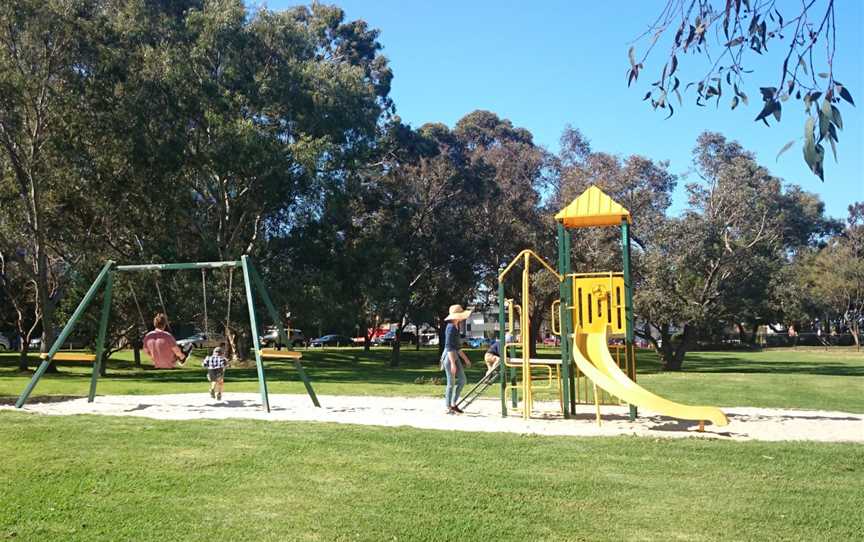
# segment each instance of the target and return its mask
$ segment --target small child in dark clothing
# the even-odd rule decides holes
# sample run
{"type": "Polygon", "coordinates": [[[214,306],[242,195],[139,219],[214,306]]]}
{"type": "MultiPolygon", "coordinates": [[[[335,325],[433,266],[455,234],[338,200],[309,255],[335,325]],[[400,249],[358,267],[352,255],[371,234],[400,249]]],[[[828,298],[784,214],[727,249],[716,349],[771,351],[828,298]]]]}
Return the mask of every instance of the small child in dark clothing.
{"type": "Polygon", "coordinates": [[[224,357],[222,347],[215,347],[211,355],[206,357],[202,363],[203,367],[207,369],[207,378],[210,384],[210,397],[221,401],[224,386],[224,378],[225,370],[228,365],[228,360],[224,357]]]}
{"type": "Polygon", "coordinates": [[[484,361],[487,368],[486,375],[489,375],[500,360],[500,352],[499,341],[495,340],[489,347],[487,351],[484,356],[484,361]]]}

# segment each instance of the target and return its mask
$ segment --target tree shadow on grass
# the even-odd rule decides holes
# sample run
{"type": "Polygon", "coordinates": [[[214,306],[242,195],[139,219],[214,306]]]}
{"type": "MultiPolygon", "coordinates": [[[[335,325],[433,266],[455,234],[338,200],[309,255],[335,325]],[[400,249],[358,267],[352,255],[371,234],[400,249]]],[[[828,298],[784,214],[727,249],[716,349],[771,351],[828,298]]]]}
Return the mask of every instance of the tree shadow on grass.
{"type": "Polygon", "coordinates": [[[768,419],[783,421],[806,420],[823,421],[863,421],[864,417],[852,416],[824,416],[809,414],[786,413],[780,414],[763,415],[745,414],[733,414],[726,414],[729,419],[739,419],[744,422],[755,418],[768,419]]]}
{"type": "MultiPolygon", "coordinates": [[[[702,352],[698,351],[687,354],[680,374],[696,373],[719,374],[735,373],[742,374],[788,374],[838,376],[864,376],[864,355],[859,363],[851,362],[821,362],[816,360],[800,361],[784,359],[786,352],[780,351],[774,352],[767,350],[755,357],[753,353],[745,352],[738,355],[732,352],[720,354],[713,352],[702,352]]],[[[640,350],[637,354],[637,366],[639,375],[656,374],[676,374],[662,369],[662,364],[654,351],[640,350]]]]}
{"type": "Polygon", "coordinates": [[[709,425],[706,426],[706,431],[702,432],[693,429],[699,423],[691,420],[682,420],[663,417],[661,422],[655,424],[648,427],[649,431],[654,431],[669,432],[691,434],[695,436],[704,435],[720,436],[725,437],[748,437],[747,433],[734,433],[730,431],[716,431],[712,430],[713,426],[709,425]]]}
{"type": "MultiPolygon", "coordinates": [[[[264,413],[264,407],[260,402],[252,400],[230,400],[218,401],[214,400],[205,404],[181,404],[171,403],[172,408],[184,409],[191,412],[204,413],[212,412],[215,409],[250,408],[256,408],[264,413]]],[[[145,411],[152,408],[158,408],[165,407],[165,404],[145,403],[141,403],[133,407],[123,411],[126,412],[138,412],[145,411]]],[[[275,406],[271,404],[270,408],[271,412],[285,411],[287,408],[275,406]]]]}
{"type": "Polygon", "coordinates": [[[791,374],[803,374],[837,376],[864,376],[864,358],[860,365],[837,363],[827,363],[811,362],[742,360],[739,358],[725,357],[697,358],[685,362],[685,369],[690,372],[713,373],[729,373],[752,374],[762,373],[791,374]]]}

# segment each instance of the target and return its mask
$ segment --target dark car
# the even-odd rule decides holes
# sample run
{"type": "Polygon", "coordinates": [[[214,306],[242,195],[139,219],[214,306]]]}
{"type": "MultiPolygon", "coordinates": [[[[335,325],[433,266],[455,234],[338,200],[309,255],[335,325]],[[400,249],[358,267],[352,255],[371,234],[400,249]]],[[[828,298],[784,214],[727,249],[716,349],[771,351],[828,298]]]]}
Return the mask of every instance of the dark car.
{"type": "Polygon", "coordinates": [[[313,347],[336,346],[349,346],[353,344],[352,338],[334,334],[328,334],[310,341],[310,346],[313,347]]]}
{"type": "MultiPolygon", "coordinates": [[[[395,331],[391,331],[377,338],[374,342],[376,345],[387,346],[391,346],[396,339],[396,335],[395,331]]],[[[417,338],[413,332],[405,332],[403,331],[400,336],[402,344],[408,343],[412,344],[416,344],[417,338]]]]}

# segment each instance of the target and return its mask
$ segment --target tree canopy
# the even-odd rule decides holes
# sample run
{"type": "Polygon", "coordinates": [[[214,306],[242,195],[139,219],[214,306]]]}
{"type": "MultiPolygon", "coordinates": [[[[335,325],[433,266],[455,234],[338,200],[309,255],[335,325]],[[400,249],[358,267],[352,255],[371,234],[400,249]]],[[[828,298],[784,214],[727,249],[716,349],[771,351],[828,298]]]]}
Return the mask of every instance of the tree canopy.
{"type": "MultiPolygon", "coordinates": [[[[635,298],[639,335],[656,346],[668,369],[681,369],[686,352],[731,327],[749,344],[761,325],[810,325],[859,331],[861,323],[862,206],[852,205],[846,224],[827,218],[820,197],[774,176],[752,153],[724,135],[706,132],[695,142],[685,210],[672,214],[673,193],[681,180],[666,163],[647,156],[614,154],[593,147],[587,135],[568,125],[555,152],[538,145],[530,131],[489,110],[469,111],[452,126],[434,122],[414,127],[402,120],[390,95],[392,72],[375,30],[334,6],[316,4],[279,11],[247,8],[242,0],[151,2],[136,0],[13,0],[0,6],[0,327],[20,337],[22,369],[31,338],[41,337],[45,348],[104,260],[135,262],[230,260],[249,254],[257,259],[281,312],[310,334],[336,332],[369,337],[377,323],[394,323],[398,335],[409,324],[441,330],[449,304],[494,307],[498,272],[524,247],[555,261],[555,212],[595,184],[633,214],[635,298]]],[[[213,272],[205,277],[172,274],[125,277],[117,283],[111,344],[136,344],[156,309],[168,311],[177,325],[202,326],[205,310],[241,351],[251,331],[234,326],[245,306],[230,290],[231,275],[213,272]],[[210,299],[200,299],[202,278],[210,281],[210,299]]],[[[723,81],[743,100],[741,47],[761,51],[783,28],[813,26],[809,10],[790,23],[758,6],[728,2],[726,10],[712,11],[709,2],[695,2],[660,83],[648,96],[660,108],[678,91],[677,56],[704,47],[704,29],[728,23],[731,38],[724,57],[734,62],[719,82],[710,78],[697,89],[701,101],[720,97],[723,81]],[[744,28],[744,20],[759,20],[755,34],[744,28]]],[[[807,147],[814,153],[842,127],[838,100],[853,101],[830,72],[821,91],[798,82],[797,70],[812,72],[811,45],[795,43],[798,67],[765,101],[778,104],[799,91],[814,107],[807,147]]],[[[618,231],[596,229],[577,232],[572,256],[577,272],[620,269],[618,231]]],[[[532,333],[538,336],[558,286],[541,272],[533,275],[532,333]]],[[[833,28],[833,4],[829,3],[825,28],[833,28]]],[[[642,64],[633,60],[631,79],[637,80],[642,64]]],[[[82,322],[84,336],[96,326],[92,319],[82,322]]],[[[399,365],[398,340],[390,362],[399,365]]],[[[673,15],[657,28],[671,28],[673,15]]]]}

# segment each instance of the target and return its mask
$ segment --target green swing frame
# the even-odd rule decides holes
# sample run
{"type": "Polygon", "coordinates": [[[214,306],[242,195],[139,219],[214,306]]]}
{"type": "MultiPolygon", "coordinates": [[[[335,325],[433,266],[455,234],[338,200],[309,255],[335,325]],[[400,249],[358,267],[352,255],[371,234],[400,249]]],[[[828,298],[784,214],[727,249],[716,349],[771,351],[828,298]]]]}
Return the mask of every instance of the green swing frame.
{"type": "MultiPolygon", "coordinates": [[[[255,292],[261,298],[270,317],[276,325],[282,344],[290,344],[289,336],[260,276],[249,257],[244,255],[239,261],[226,261],[156,264],[130,265],[118,265],[113,261],[107,261],[52,345],[38,368],[16,402],[16,408],[22,408],[50,364],[64,344],[84,312],[96,296],[100,289],[104,287],[104,291],[91,379],[88,397],[88,402],[94,402],[105,346],[105,341],[110,313],[114,278],[115,272],[132,272],[235,268],[242,269],[250,325],[252,336],[262,406],[270,413],[270,406],[263,358],[266,354],[262,352],[259,336],[255,306],[255,292]]],[[[315,407],[321,407],[309,379],[298,358],[291,359],[315,407]]]]}

